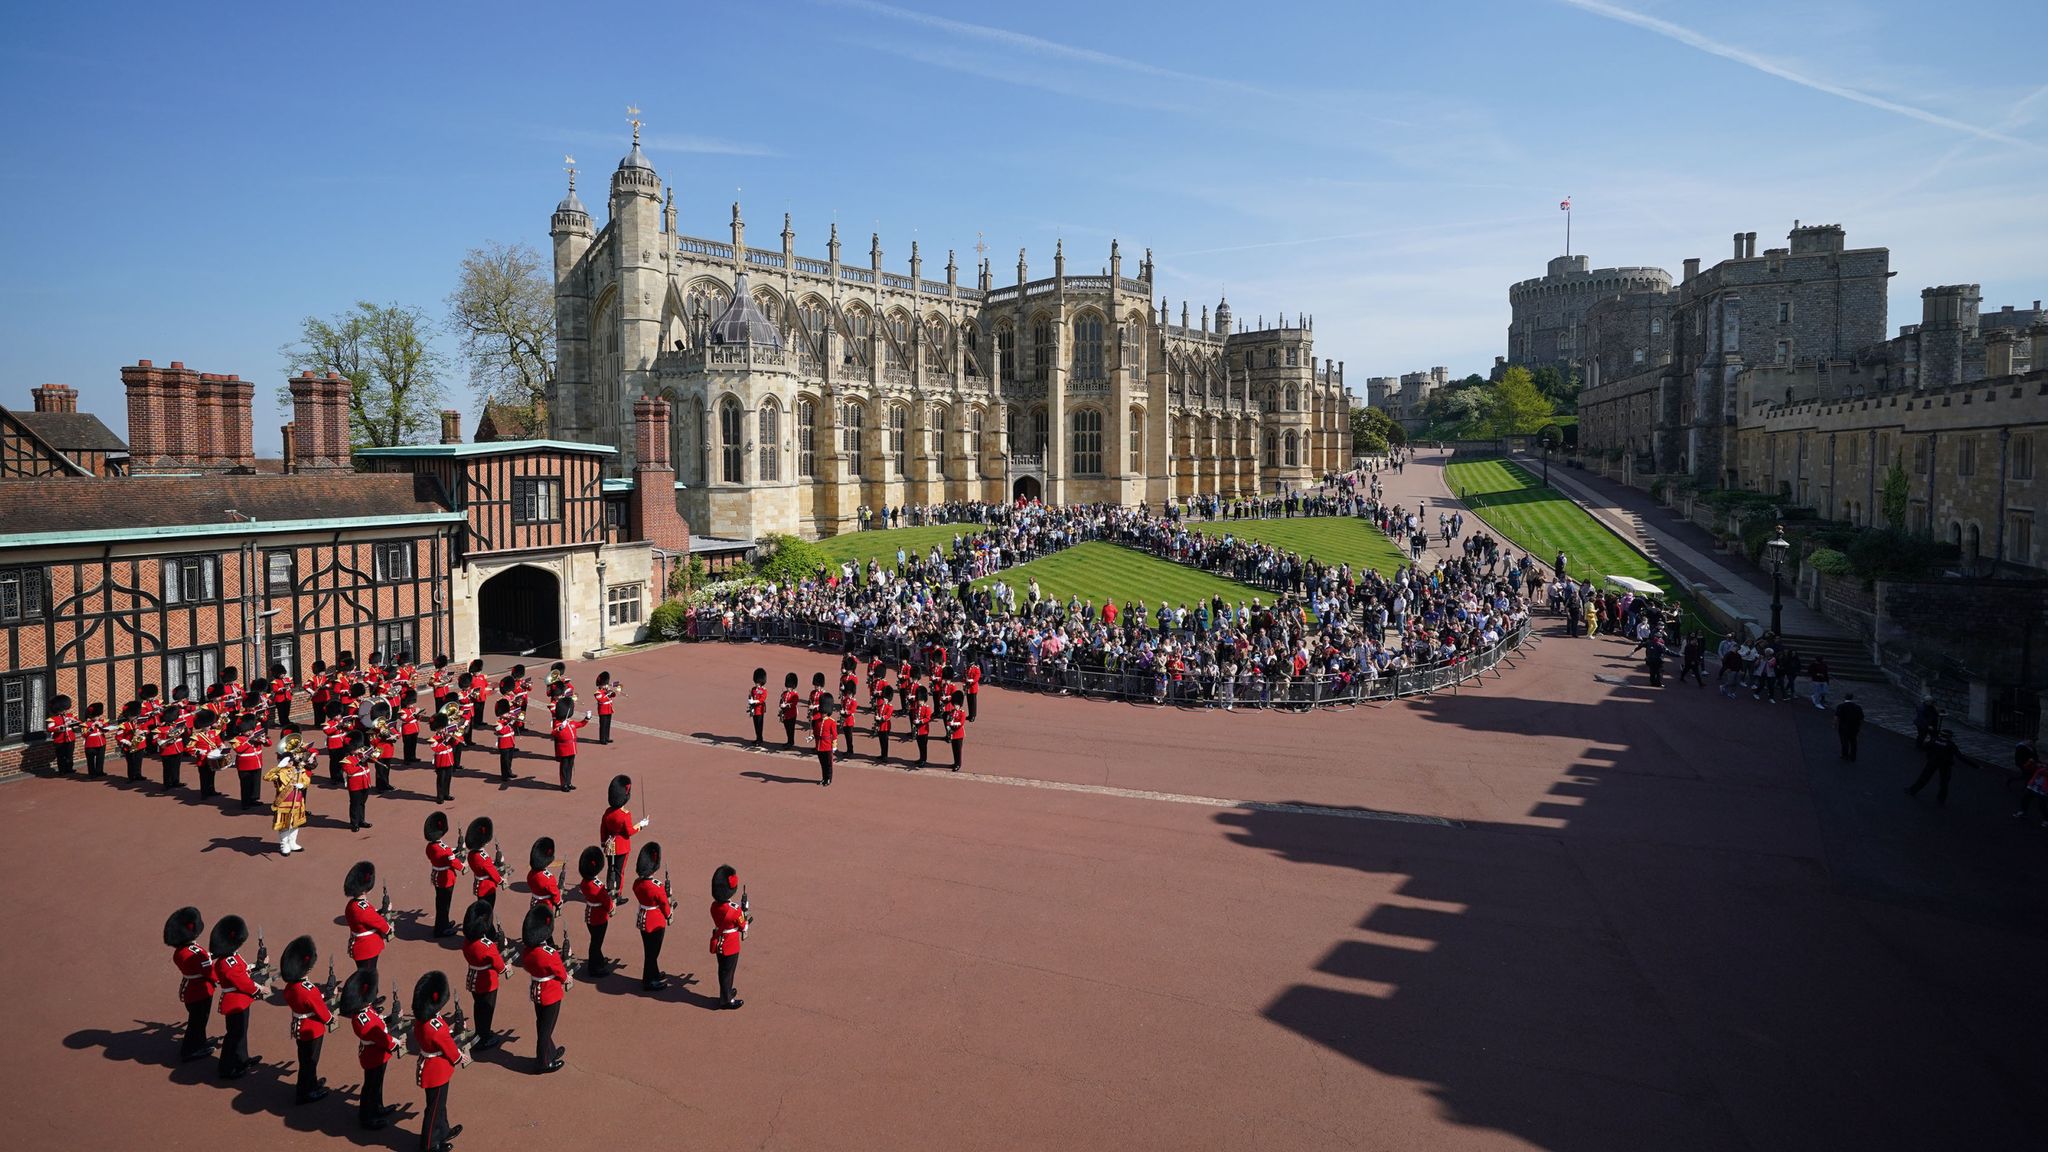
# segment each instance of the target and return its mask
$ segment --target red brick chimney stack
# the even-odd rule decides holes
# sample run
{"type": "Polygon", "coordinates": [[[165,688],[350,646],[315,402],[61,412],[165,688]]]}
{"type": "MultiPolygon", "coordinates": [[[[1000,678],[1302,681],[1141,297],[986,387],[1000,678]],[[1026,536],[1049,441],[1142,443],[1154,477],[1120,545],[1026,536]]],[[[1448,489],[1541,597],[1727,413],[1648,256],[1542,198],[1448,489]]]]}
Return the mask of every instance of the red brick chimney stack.
{"type": "Polygon", "coordinates": [[[281,457],[282,471],[287,474],[295,474],[298,470],[297,464],[296,427],[294,423],[287,423],[281,426],[281,457]]]}
{"type": "MultiPolygon", "coordinates": [[[[131,471],[137,474],[225,470],[253,466],[252,411],[253,385],[234,375],[201,374],[174,360],[165,369],[143,359],[120,372],[127,394],[131,471]]],[[[39,408],[50,389],[64,389],[61,402],[68,406],[51,411],[75,411],[75,390],[52,384],[36,391],[39,408]]],[[[52,395],[47,402],[58,403],[60,397],[52,395]]]]}
{"type": "Polygon", "coordinates": [[[76,413],[78,390],[63,384],[51,383],[42,385],[32,390],[35,412],[76,413]]]}
{"type": "Polygon", "coordinates": [[[305,371],[288,383],[293,398],[294,424],[296,431],[296,470],[302,472],[336,471],[352,468],[352,457],[349,430],[349,408],[352,386],[348,379],[333,371],[320,378],[305,371]]]}
{"type": "Polygon", "coordinates": [[[460,411],[452,410],[441,410],[440,416],[441,422],[441,433],[440,444],[458,444],[462,443],[460,427],[460,411]]]}
{"type": "Polygon", "coordinates": [[[689,528],[679,512],[669,451],[670,405],[664,400],[643,396],[634,404],[635,484],[629,508],[634,537],[649,541],[657,548],[676,553],[688,553],[689,528]]]}

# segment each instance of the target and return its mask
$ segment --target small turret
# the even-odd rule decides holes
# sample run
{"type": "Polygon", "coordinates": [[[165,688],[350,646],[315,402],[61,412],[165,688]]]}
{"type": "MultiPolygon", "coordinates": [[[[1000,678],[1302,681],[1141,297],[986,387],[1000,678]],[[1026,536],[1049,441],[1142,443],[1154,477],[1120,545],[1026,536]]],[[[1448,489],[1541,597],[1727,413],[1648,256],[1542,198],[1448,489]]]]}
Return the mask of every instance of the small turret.
{"type": "MultiPolygon", "coordinates": [[[[1232,327],[1232,315],[1226,297],[1221,297],[1215,311],[1215,332],[1220,335],[1229,335],[1232,327]]],[[[1205,307],[1205,327],[1207,323],[1206,311],[1205,307]]]]}

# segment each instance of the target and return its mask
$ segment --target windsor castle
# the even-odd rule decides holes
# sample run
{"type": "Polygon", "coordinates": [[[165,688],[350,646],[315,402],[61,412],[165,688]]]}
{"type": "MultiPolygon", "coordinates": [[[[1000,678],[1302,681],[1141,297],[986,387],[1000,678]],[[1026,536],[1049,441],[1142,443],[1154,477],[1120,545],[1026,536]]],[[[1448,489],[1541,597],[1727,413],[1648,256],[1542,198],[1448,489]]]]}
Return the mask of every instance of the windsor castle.
{"type": "Polygon", "coordinates": [[[1240,332],[1226,301],[1174,319],[1156,292],[1149,250],[1130,275],[1114,241],[1098,274],[1069,275],[1063,245],[1054,251],[1051,274],[1034,279],[1021,251],[1014,283],[997,286],[986,258],[964,284],[950,252],[941,279],[928,278],[915,242],[904,272],[886,272],[878,235],[861,263],[845,262],[835,224],[822,259],[799,257],[787,215],[776,248],[749,247],[739,204],[732,207],[729,240],[689,237],[678,232],[676,203],[636,142],[611,177],[607,223],[595,228],[573,185],[552,216],[559,375],[547,414],[554,438],[621,446],[620,475],[633,473],[635,401],[653,396],[673,409],[670,437],[682,509],[694,532],[742,539],[780,531],[814,538],[854,529],[860,508],[966,500],[1152,504],[1198,495],[1246,497],[1309,485],[1351,461],[1350,416],[1341,363],[1315,360],[1311,319],[1240,332]]]}

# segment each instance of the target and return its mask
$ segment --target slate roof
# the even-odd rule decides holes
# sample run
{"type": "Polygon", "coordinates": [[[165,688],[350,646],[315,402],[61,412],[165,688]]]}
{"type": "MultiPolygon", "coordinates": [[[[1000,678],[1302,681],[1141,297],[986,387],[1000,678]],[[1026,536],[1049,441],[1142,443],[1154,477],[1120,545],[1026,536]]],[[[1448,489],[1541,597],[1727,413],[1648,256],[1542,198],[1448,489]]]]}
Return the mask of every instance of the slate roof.
{"type": "Polygon", "coordinates": [[[9,409],[7,413],[54,448],[66,452],[78,451],[127,452],[129,446],[95,415],[84,412],[44,412],[9,409]]]}
{"type": "Polygon", "coordinates": [[[158,476],[102,478],[43,478],[0,481],[0,544],[8,537],[56,533],[103,534],[111,538],[153,530],[182,528],[244,530],[269,524],[322,522],[342,527],[350,521],[445,517],[454,515],[439,498],[432,478],[424,474],[342,474],[158,476]]]}

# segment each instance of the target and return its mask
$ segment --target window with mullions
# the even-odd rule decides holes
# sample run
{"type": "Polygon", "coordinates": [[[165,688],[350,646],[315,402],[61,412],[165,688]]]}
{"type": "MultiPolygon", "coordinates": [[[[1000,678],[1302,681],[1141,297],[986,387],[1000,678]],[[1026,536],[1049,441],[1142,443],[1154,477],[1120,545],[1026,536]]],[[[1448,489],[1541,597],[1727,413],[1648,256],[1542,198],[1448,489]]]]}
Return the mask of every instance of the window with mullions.
{"type": "Polygon", "coordinates": [[[1073,474],[1092,476],[1102,474],[1102,414],[1094,409],[1082,409],[1075,412],[1072,418],[1073,443],[1072,450],[1073,474]]]}
{"type": "Polygon", "coordinates": [[[393,582],[413,579],[415,574],[414,547],[411,541],[381,542],[374,545],[374,579],[379,582],[393,582]]]}
{"type": "Polygon", "coordinates": [[[514,522],[520,524],[554,523],[562,520],[562,483],[559,479],[545,478],[515,478],[512,482],[512,495],[514,522]]]}
{"type": "Polygon", "coordinates": [[[44,614],[44,575],[41,567],[13,567],[0,569],[0,621],[14,622],[40,619],[44,614]]]}
{"type": "Polygon", "coordinates": [[[863,475],[864,419],[864,408],[857,402],[848,402],[841,407],[842,452],[847,460],[850,475],[854,478],[859,478],[863,475]]]}
{"type": "Polygon", "coordinates": [[[298,670],[296,655],[296,638],[289,636],[272,636],[266,642],[266,667],[273,665],[283,666],[285,676],[297,676],[298,670]]]}
{"type": "Polygon", "coordinates": [[[946,466],[946,456],[947,410],[942,406],[933,406],[930,415],[930,453],[937,469],[942,476],[946,466]]]}
{"type": "Polygon", "coordinates": [[[1049,319],[1041,317],[1033,323],[1033,345],[1034,351],[1033,378],[1035,382],[1043,384],[1049,381],[1054,355],[1053,329],[1049,319]]]}
{"type": "Polygon", "coordinates": [[[736,398],[727,395],[719,404],[719,413],[721,452],[721,481],[735,484],[743,482],[744,444],[744,419],[742,410],[736,398]]]}
{"type": "Polygon", "coordinates": [[[1103,325],[1100,317],[1090,313],[1084,315],[1076,321],[1074,326],[1075,354],[1074,374],[1078,380],[1098,380],[1104,377],[1103,334],[1103,325]]]}
{"type": "Polygon", "coordinates": [[[802,477],[814,477],[816,470],[816,402],[808,399],[799,399],[796,409],[797,427],[798,474],[802,477]]]}
{"type": "Polygon", "coordinates": [[[266,588],[271,591],[289,591],[293,584],[293,553],[287,549],[266,552],[266,588]]]}
{"type": "Polygon", "coordinates": [[[764,482],[779,482],[780,448],[780,409],[771,398],[758,410],[757,427],[760,450],[758,479],[764,482]]]}
{"type": "Polygon", "coordinates": [[[416,652],[416,641],[417,633],[415,621],[381,622],[374,626],[375,651],[382,651],[388,658],[397,659],[400,654],[411,654],[416,652]]]}
{"type": "Polygon", "coordinates": [[[644,598],[644,584],[633,583],[609,586],[606,591],[607,624],[614,627],[636,625],[641,621],[644,598]]]}
{"type": "Polygon", "coordinates": [[[894,475],[903,476],[907,474],[907,448],[906,444],[907,412],[903,407],[897,406],[890,409],[888,416],[887,445],[892,462],[894,475]]]}
{"type": "Polygon", "coordinates": [[[14,742],[41,731],[46,717],[47,681],[41,672],[8,675],[0,678],[0,741],[14,742]]]}
{"type": "Polygon", "coordinates": [[[184,686],[194,701],[203,700],[206,688],[218,679],[219,653],[217,648],[201,648],[175,653],[166,657],[164,686],[166,699],[179,686],[184,686]]]}
{"type": "Polygon", "coordinates": [[[212,601],[218,597],[217,558],[213,556],[191,556],[165,559],[162,564],[164,602],[171,605],[212,601]]]}

